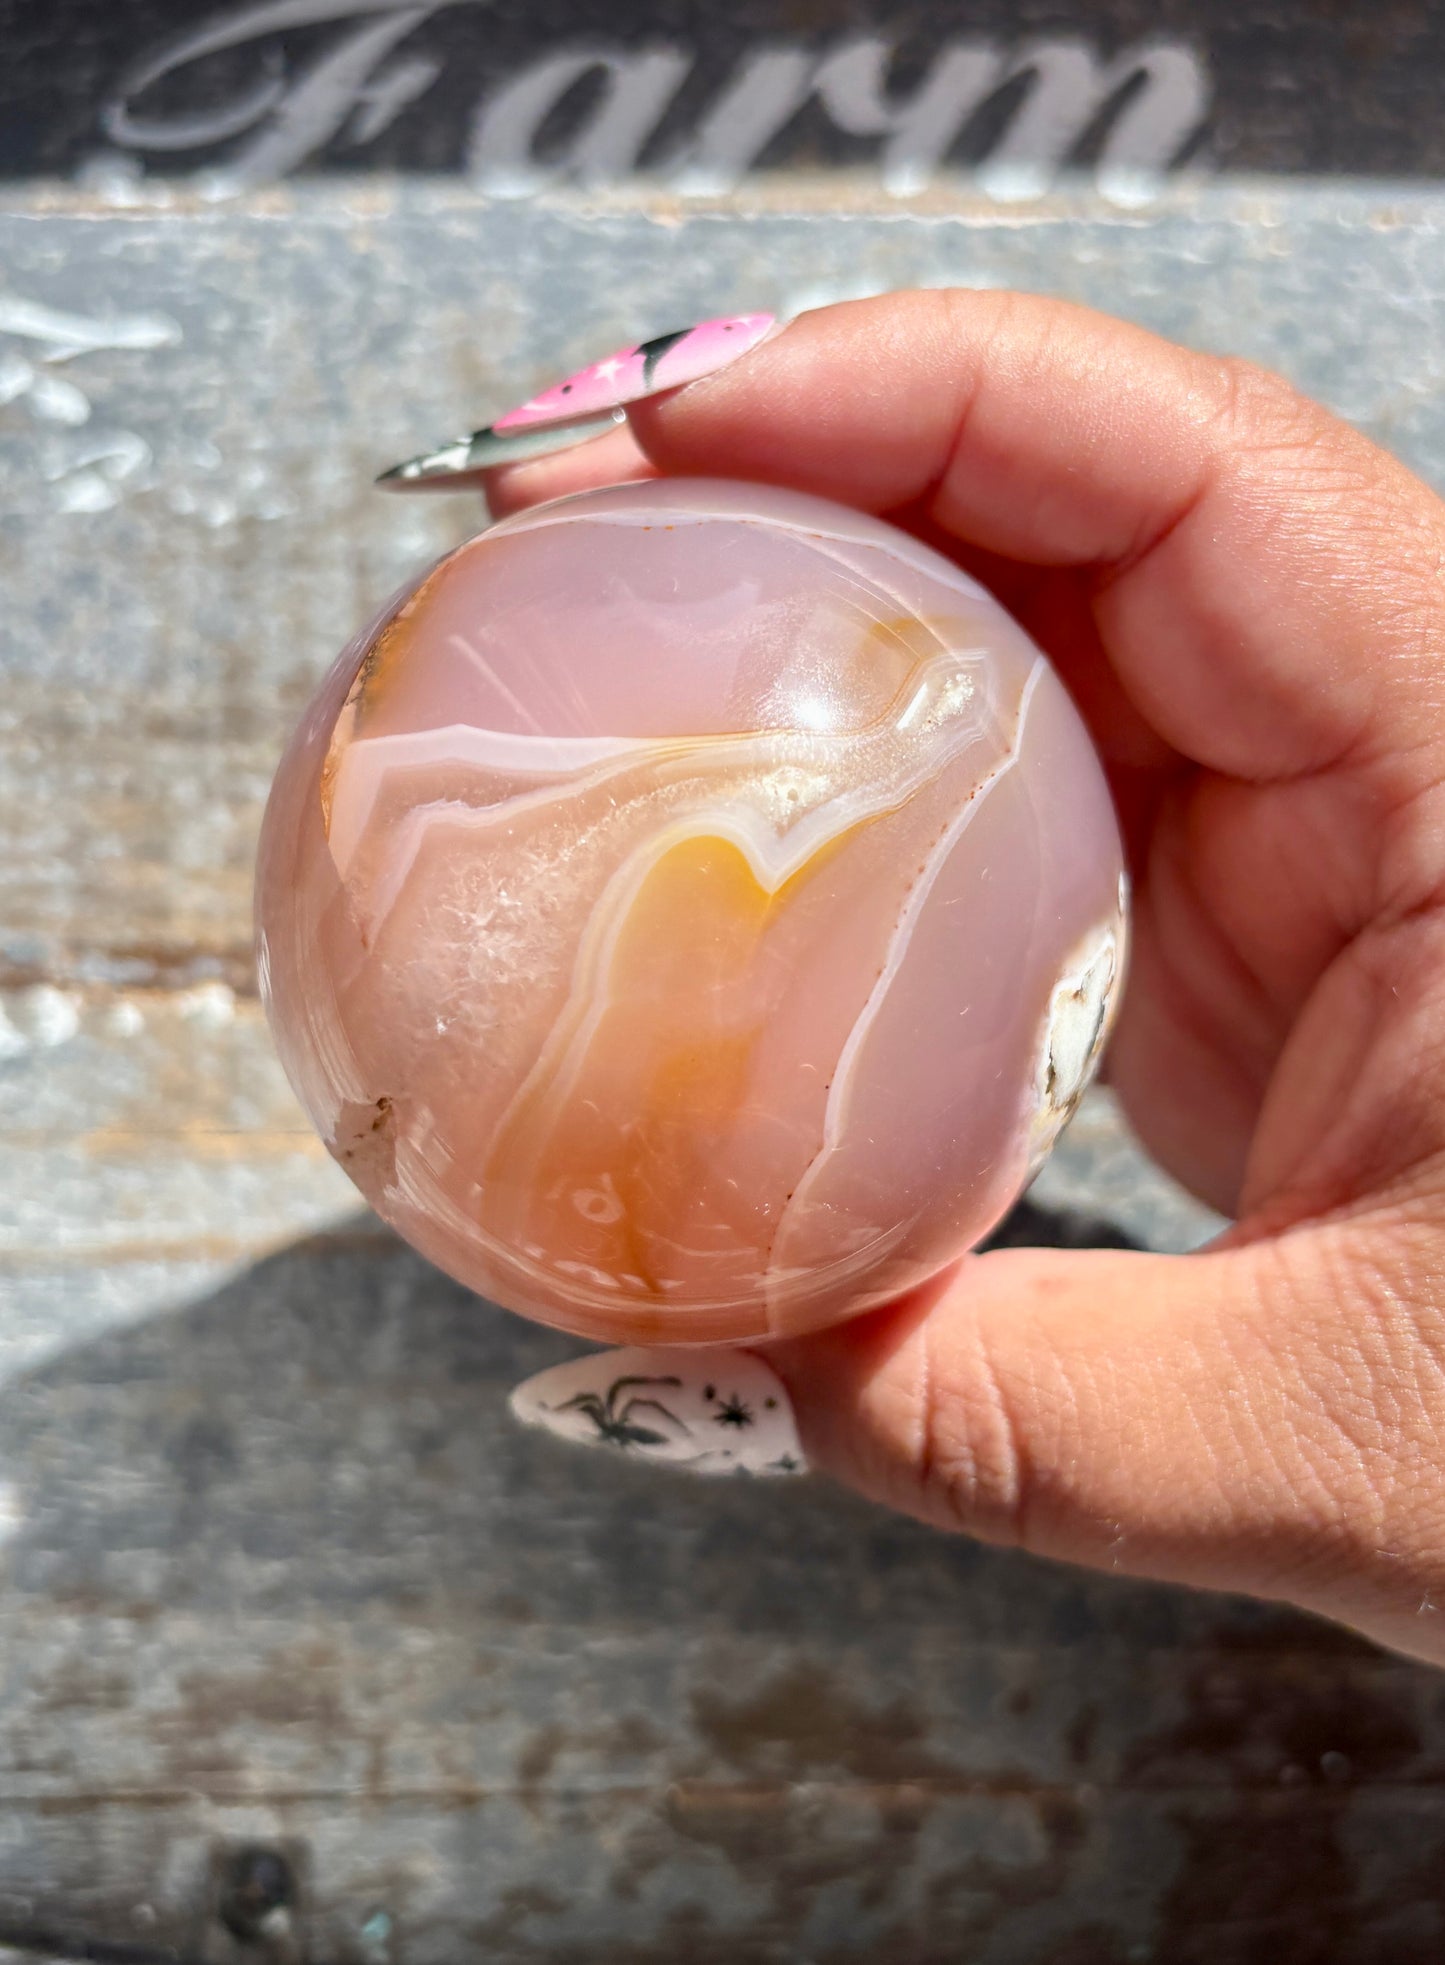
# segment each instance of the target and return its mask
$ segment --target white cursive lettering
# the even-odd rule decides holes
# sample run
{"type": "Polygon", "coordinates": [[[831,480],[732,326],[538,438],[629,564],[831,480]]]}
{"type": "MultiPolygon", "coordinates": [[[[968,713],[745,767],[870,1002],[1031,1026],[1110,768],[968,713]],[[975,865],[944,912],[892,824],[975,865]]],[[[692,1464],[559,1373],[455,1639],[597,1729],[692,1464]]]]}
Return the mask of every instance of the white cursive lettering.
{"type": "Polygon", "coordinates": [[[840,46],[818,66],[813,85],[831,120],[846,133],[887,138],[880,159],[883,186],[895,195],[908,195],[927,188],[974,110],[1001,85],[1008,71],[1004,56],[986,43],[953,43],[945,48],[911,96],[902,103],[888,97],[884,81],[893,55],[888,43],[870,37],[840,46]]]}
{"type": "Polygon", "coordinates": [[[588,46],[546,58],[512,80],[485,104],[475,120],[467,161],[469,173],[482,189],[496,196],[529,196],[564,176],[585,184],[608,183],[627,176],[692,66],[690,59],[676,48],[662,47],[634,51],[588,46]],[[548,168],[535,160],[535,142],[542,123],[585,77],[599,72],[606,78],[602,97],[570,138],[565,159],[548,168]]]}
{"type": "MultiPolygon", "coordinates": [[[[1069,163],[1086,134],[1096,132],[1099,181],[1126,185],[1145,181],[1171,166],[1201,130],[1211,104],[1208,78],[1199,54],[1179,43],[1152,39],[1105,59],[1078,38],[1058,36],[1009,49],[984,40],[947,41],[912,88],[893,90],[893,45],[864,34],[816,51],[791,42],[767,42],[744,53],[700,115],[689,138],[658,166],[661,176],[683,194],[716,195],[737,185],[810,102],[844,135],[877,141],[880,180],[891,193],[910,196],[935,180],[978,111],[1006,90],[1018,96],[974,179],[990,195],[1007,199],[1039,196],[1069,163]]],[[[102,114],[108,135],[126,150],[165,154],[240,142],[225,164],[224,179],[241,187],[285,176],[339,137],[361,147],[372,142],[438,79],[443,63],[424,51],[398,56],[399,45],[441,11],[486,0],[261,0],[189,33],[137,65],[102,114]],[[246,45],[259,45],[263,72],[232,99],[203,112],[146,116],[146,95],[196,62],[246,45]],[[329,46],[304,69],[289,72],[276,37],[329,23],[339,30],[329,46]]],[[[589,42],[549,49],[489,90],[472,117],[464,163],[474,182],[491,195],[527,196],[565,180],[594,186],[633,176],[699,58],[673,43],[638,46],[589,42]],[[546,158],[539,153],[542,131],[560,126],[546,158]]]]}

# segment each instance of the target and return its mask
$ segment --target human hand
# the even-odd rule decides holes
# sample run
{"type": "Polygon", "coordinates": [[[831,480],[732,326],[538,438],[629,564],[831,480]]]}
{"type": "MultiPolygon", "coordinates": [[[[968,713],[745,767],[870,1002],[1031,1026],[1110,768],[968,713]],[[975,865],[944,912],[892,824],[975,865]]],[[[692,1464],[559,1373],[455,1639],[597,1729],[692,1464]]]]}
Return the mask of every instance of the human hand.
{"type": "Polygon", "coordinates": [[[871,1496],[936,1524],[1096,1567],[1285,1599],[1350,1624],[1392,1646],[1445,1661],[1445,565],[1445,505],[1392,458],[1277,379],[1246,365],[1191,353],[1124,324],[1046,299],[963,291],[896,295],[810,313],[725,372],[630,410],[630,431],[492,475],[497,510],[648,472],[738,477],[810,489],[886,516],[944,549],[992,588],[1053,659],[1090,724],[1115,790],[1136,877],[1132,969],[1108,1070],[1134,1126],[1168,1169],[1237,1225],[1191,1256],[1008,1249],[972,1256],[903,1301],[828,1332],[771,1347],[813,1461],[871,1496]]]}

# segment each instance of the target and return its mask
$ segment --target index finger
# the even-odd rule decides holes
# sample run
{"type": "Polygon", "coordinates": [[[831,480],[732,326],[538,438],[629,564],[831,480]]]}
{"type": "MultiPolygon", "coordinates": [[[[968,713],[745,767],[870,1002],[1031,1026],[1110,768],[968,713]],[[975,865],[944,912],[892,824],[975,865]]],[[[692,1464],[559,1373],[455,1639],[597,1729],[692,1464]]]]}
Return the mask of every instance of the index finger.
{"type": "Polygon", "coordinates": [[[1187,351],[1140,329],[1065,303],[1022,295],[934,290],[837,305],[806,315],[727,370],[629,413],[651,463],[668,474],[729,476],[812,489],[873,512],[912,507],[967,544],[1034,565],[1092,568],[1094,616],[1124,688],[1160,734],[1196,763],[1252,780],[1292,777],[1360,754],[1400,761],[1440,726],[1434,677],[1445,532],[1439,502],[1394,459],[1281,381],[1245,364],[1187,351]]]}

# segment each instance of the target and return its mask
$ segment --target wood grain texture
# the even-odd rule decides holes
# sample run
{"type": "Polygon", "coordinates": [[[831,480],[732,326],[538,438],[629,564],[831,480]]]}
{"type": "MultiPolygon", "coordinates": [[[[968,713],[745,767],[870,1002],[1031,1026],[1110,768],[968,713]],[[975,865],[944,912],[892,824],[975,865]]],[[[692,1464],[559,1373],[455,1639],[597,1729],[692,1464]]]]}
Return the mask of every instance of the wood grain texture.
{"type": "MultiPolygon", "coordinates": [[[[478,1304],[380,1231],[310,1137],[273,1062],[249,979],[249,860],[262,798],[286,731],[335,646],[410,568],[468,527],[455,503],[388,504],[363,489],[371,471],[628,336],[740,304],[788,306],[841,288],[954,278],[1050,286],[1282,365],[1434,471],[1445,461],[1443,204],[1338,191],[1192,193],[1144,218],[1081,209],[893,215],[473,205],[461,189],[327,186],[232,206],[108,211],[57,193],[9,194],[0,227],[5,289],[102,322],[164,316],[177,337],[149,351],[106,347],[52,368],[86,396],[86,424],[56,422],[22,394],[0,411],[0,1358],[0,1956],[330,1965],[453,1965],[460,1959],[1020,1965],[1415,1965],[1445,1949],[1445,1681],[1289,1613],[1070,1571],[932,1535],[811,1482],[759,1488],[674,1482],[508,1425],[506,1391],[577,1347],[478,1304]]],[[[1210,1222],[1137,1157],[1105,1098],[1088,1107],[1038,1195],[1163,1246],[1186,1247],[1210,1222]]]]}

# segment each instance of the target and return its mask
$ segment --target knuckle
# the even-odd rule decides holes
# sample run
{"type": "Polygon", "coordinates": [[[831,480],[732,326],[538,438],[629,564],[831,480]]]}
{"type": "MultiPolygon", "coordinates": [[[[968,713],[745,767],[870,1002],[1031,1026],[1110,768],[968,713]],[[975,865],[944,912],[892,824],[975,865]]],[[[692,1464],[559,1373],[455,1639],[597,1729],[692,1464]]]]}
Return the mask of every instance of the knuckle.
{"type": "Polygon", "coordinates": [[[1245,418],[1287,420],[1314,406],[1284,375],[1248,358],[1230,355],[1216,359],[1222,413],[1230,420],[1245,418]]]}
{"type": "Polygon", "coordinates": [[[1277,373],[1244,359],[1229,357],[1217,362],[1206,434],[1218,466],[1268,478],[1274,492],[1309,499],[1314,508],[1347,501],[1356,522],[1375,520],[1394,534],[1401,520],[1399,486],[1406,473],[1385,451],[1277,373]]]}
{"type": "Polygon", "coordinates": [[[1364,1226],[1347,1214],[1279,1254],[1287,1296],[1297,1307],[1282,1336],[1281,1377],[1293,1387],[1292,1431],[1303,1461],[1333,1508],[1342,1532],[1369,1541],[1403,1528],[1421,1498],[1420,1465],[1434,1454],[1438,1412],[1445,1397],[1445,1321],[1440,1312],[1441,1261],[1432,1209],[1403,1198],[1364,1226]]]}
{"type": "Polygon", "coordinates": [[[1386,450],[1274,372],[1242,358],[1226,357],[1210,363],[1201,422],[1211,475],[1249,502],[1263,497],[1292,547],[1304,536],[1318,541],[1322,523],[1332,536],[1339,562],[1356,568],[1361,585],[1368,590],[1395,647],[1426,653],[1436,669],[1440,616],[1445,604],[1445,504],[1386,450]]]}
{"type": "Polygon", "coordinates": [[[976,1337],[962,1358],[953,1352],[946,1370],[934,1368],[926,1343],[916,1380],[912,1477],[927,1514],[937,1522],[996,1543],[1029,1547],[1033,1488],[1027,1430],[1008,1379],[997,1368],[981,1338],[976,1337]]]}
{"type": "Polygon", "coordinates": [[[1280,374],[1241,357],[1223,357],[1214,363],[1208,410],[1205,420],[1207,434],[1219,452],[1233,456],[1265,456],[1277,459],[1308,457],[1350,438],[1354,434],[1280,374]]]}

